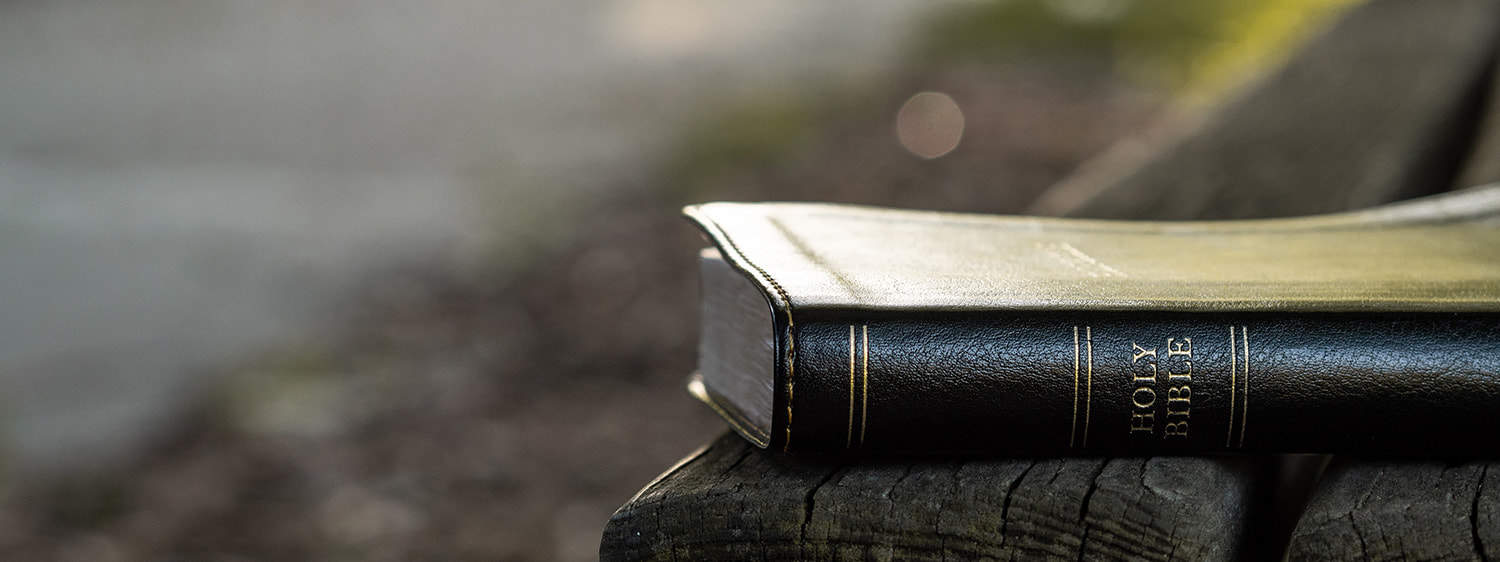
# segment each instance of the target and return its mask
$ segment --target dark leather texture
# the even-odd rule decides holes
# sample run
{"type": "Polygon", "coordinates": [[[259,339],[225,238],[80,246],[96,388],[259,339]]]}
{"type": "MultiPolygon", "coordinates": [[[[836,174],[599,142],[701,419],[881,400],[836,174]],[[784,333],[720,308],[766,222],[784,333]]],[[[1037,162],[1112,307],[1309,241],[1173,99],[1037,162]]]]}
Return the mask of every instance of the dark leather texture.
{"type": "Polygon", "coordinates": [[[1035,312],[1002,314],[821,313],[799,325],[792,451],[940,452],[1169,454],[1223,451],[1372,453],[1401,455],[1495,454],[1500,446],[1500,315],[1484,313],[1351,314],[1325,313],[1081,313],[1035,312]],[[850,327],[855,335],[851,364],[850,327]]]}
{"type": "Polygon", "coordinates": [[[1279,220],[1167,223],[997,217],[798,204],[712,204],[687,209],[734,267],[760,286],[774,314],[776,395],[769,447],[794,452],[1184,453],[1216,451],[1492,455],[1500,448],[1500,207],[1500,187],[1471,190],[1354,213],[1279,220]]]}

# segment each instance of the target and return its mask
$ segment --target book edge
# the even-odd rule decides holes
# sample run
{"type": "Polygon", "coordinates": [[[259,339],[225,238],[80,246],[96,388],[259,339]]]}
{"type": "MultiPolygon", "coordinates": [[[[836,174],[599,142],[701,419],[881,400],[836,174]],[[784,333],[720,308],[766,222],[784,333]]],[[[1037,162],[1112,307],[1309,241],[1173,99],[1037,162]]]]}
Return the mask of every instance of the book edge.
{"type": "Polygon", "coordinates": [[[729,265],[750,279],[770,304],[777,351],[778,363],[775,368],[775,386],[784,389],[773,398],[772,420],[769,435],[764,438],[767,447],[777,442],[776,434],[781,433],[780,445],[783,452],[790,452],[791,448],[796,351],[795,326],[791,310],[791,299],[785,290],[762,268],[749,260],[728,235],[708,213],[703,205],[683,207],[682,213],[704,233],[729,265]],[[782,414],[780,423],[781,429],[778,433],[778,413],[782,414]]]}
{"type": "Polygon", "coordinates": [[[686,385],[688,392],[700,401],[706,404],[728,422],[736,432],[756,446],[764,449],[770,446],[770,433],[761,433],[756,426],[747,419],[727,401],[721,400],[707,387],[700,372],[694,372],[690,376],[686,385]]]}

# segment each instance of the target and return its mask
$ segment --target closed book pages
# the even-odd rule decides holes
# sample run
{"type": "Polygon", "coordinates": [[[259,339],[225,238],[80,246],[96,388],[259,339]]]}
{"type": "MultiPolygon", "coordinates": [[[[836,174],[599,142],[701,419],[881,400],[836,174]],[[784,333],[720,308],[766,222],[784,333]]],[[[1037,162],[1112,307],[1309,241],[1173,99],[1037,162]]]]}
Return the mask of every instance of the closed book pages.
{"type": "Polygon", "coordinates": [[[1473,454],[1500,451],[1500,191],[1499,187],[1464,191],[1357,212],[1291,219],[1205,222],[1125,222],[922,212],[824,204],[713,203],[685,209],[714,245],[700,256],[703,291],[699,370],[688,386],[747,439],[760,446],[791,452],[976,452],[1050,454],[1171,454],[1231,451],[1403,454],[1473,454]]]}

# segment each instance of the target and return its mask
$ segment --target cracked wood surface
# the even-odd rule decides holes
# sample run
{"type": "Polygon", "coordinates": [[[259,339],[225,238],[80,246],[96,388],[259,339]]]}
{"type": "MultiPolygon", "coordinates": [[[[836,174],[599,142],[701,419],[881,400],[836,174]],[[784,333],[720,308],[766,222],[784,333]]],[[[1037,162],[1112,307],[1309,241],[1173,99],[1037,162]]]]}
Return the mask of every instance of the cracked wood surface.
{"type": "Polygon", "coordinates": [[[1456,560],[1500,560],[1500,483],[1494,475],[1500,475],[1500,465],[1486,462],[1386,461],[1339,459],[1329,467],[1294,531],[1287,553],[1288,560],[1360,560],[1379,559],[1456,560]]]}
{"type": "Polygon", "coordinates": [[[727,433],[646,488],[617,512],[606,527],[601,555],[605,560],[792,559],[1025,559],[1038,558],[1223,560],[1233,558],[1244,537],[1240,516],[1250,494],[1252,458],[1206,458],[934,459],[882,460],[853,463],[795,461],[754,447],[727,433]]]}

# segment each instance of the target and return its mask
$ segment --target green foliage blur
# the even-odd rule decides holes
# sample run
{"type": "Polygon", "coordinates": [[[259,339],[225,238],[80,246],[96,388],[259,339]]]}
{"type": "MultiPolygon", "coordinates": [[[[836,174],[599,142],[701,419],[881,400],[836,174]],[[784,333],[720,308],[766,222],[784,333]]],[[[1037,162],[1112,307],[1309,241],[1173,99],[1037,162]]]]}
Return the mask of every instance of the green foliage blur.
{"type": "MultiPolygon", "coordinates": [[[[1020,62],[1089,68],[1111,74],[1151,90],[1164,90],[1184,104],[1208,103],[1278,62],[1310,34],[1357,0],[995,0],[961,5],[937,14],[917,35],[909,57],[893,83],[902,85],[929,69],[960,64],[997,64],[1020,62]]],[[[827,84],[796,95],[743,99],[708,113],[680,137],[664,170],[672,195],[683,201],[693,200],[696,192],[736,169],[758,165],[792,154],[810,134],[853,112],[870,110],[880,95],[861,85],[827,84]]]]}
{"type": "Polygon", "coordinates": [[[981,3],[946,12],[933,20],[917,51],[920,64],[959,58],[989,60],[1020,57],[1067,58],[1102,62],[1131,78],[1196,95],[1214,95],[1281,58],[1308,33],[1355,0],[1203,0],[1181,1],[1128,0],[1018,0],[981,3]]]}

